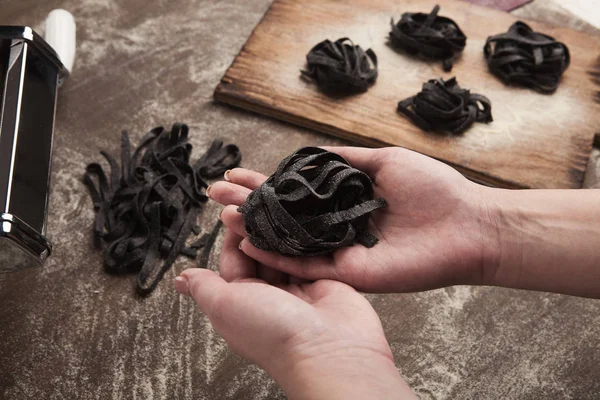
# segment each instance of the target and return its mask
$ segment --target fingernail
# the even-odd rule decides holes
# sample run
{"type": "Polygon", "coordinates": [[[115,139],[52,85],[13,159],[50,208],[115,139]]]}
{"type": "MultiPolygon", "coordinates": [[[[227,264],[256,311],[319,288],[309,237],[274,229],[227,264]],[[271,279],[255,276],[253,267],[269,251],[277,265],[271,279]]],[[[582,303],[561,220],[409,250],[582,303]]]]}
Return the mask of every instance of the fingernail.
{"type": "Polygon", "coordinates": [[[222,209],[221,210],[218,215],[218,219],[222,221],[222,214],[224,210],[224,208],[222,209]]]}
{"type": "Polygon", "coordinates": [[[206,189],[206,194],[210,199],[210,193],[212,186],[213,185],[209,185],[206,189]]]}
{"type": "Polygon", "coordinates": [[[239,248],[241,250],[242,250],[243,240],[239,243],[238,249],[239,248]]]}
{"type": "Polygon", "coordinates": [[[230,175],[229,177],[231,170],[226,170],[224,174],[224,178],[226,181],[230,181],[230,175]]]}
{"type": "Polygon", "coordinates": [[[183,276],[177,276],[174,280],[174,287],[176,291],[183,295],[190,296],[189,285],[187,278],[183,276]]]}

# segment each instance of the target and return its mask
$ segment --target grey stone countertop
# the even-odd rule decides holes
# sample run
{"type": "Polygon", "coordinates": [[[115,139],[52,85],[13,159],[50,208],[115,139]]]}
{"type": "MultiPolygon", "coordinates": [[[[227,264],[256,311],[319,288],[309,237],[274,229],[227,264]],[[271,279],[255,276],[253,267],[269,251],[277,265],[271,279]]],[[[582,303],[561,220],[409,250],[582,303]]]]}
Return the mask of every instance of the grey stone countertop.
{"type": "MultiPolygon", "coordinates": [[[[181,258],[152,295],[143,301],[133,295],[135,276],[109,276],[103,271],[102,256],[92,244],[93,206],[81,179],[86,163],[100,159],[99,149],[118,152],[120,130],[127,128],[136,142],[150,128],[179,121],[190,124],[193,144],[199,153],[215,137],[239,144],[244,156],[243,165],[269,174],[281,159],[301,146],[331,144],[343,142],[212,102],[212,91],[267,8],[270,0],[160,0],[0,0],[0,24],[27,24],[39,28],[50,9],[65,8],[76,16],[78,27],[78,51],[72,76],[59,93],[48,233],[56,250],[45,268],[0,276],[0,399],[283,399],[283,393],[264,372],[233,354],[192,302],[172,290],[172,278],[194,263],[181,258]]],[[[459,286],[417,294],[367,295],[382,320],[399,369],[415,392],[425,399],[600,399],[600,302],[573,297],[496,288],[459,286]]],[[[516,13],[593,32],[593,28],[547,6],[550,0],[538,0],[516,13]]],[[[220,206],[209,202],[201,216],[201,226],[206,230],[215,222],[220,206]]],[[[219,237],[210,263],[214,269],[221,242],[219,237]]],[[[596,186],[598,179],[592,178],[587,186],[596,186]]]]}

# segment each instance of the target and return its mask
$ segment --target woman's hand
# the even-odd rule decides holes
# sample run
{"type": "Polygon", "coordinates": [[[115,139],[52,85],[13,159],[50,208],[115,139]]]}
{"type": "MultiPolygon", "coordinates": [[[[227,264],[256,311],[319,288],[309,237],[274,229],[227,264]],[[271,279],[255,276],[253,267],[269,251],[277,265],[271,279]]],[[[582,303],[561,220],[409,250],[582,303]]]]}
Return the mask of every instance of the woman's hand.
{"type": "MultiPolygon", "coordinates": [[[[260,250],[244,239],[240,247],[244,253],[268,267],[301,278],[310,280],[331,279],[344,282],[360,290],[374,292],[400,292],[424,290],[457,284],[487,284],[486,271],[494,270],[497,234],[485,204],[484,188],[469,181],[451,167],[430,158],[402,148],[371,149],[346,147],[327,148],[345,157],[351,165],[367,173],[374,181],[374,197],[384,197],[389,207],[373,212],[368,230],[381,240],[372,249],[357,245],[337,250],[329,257],[291,258],[260,250]]],[[[226,206],[221,215],[224,224],[241,236],[246,236],[243,219],[236,208],[244,202],[248,194],[265,180],[265,176],[249,170],[237,168],[226,173],[226,182],[218,182],[211,186],[208,196],[226,206]]],[[[263,268],[266,279],[272,282],[281,281],[281,276],[273,277],[273,271],[263,268]]]]}
{"type": "Polygon", "coordinates": [[[392,354],[383,332],[379,318],[366,299],[347,284],[324,279],[313,283],[295,283],[272,286],[257,277],[257,271],[264,268],[239,250],[242,238],[229,228],[225,235],[220,262],[221,276],[205,269],[187,269],[176,279],[175,286],[180,293],[192,296],[218,332],[234,351],[265,369],[282,387],[290,399],[381,399],[385,398],[412,399],[413,395],[396,370],[392,354]]]}
{"type": "MultiPolygon", "coordinates": [[[[600,235],[600,190],[505,190],[488,188],[469,181],[451,167],[430,158],[402,148],[371,149],[340,147],[327,149],[343,156],[355,167],[369,174],[374,181],[374,195],[386,199],[389,207],[373,212],[369,228],[381,241],[370,249],[357,245],[337,250],[329,257],[289,258],[257,249],[245,238],[240,246],[243,252],[263,264],[266,279],[275,281],[286,278],[274,273],[273,269],[307,280],[330,279],[342,281],[360,290],[376,292],[400,292],[424,290],[459,284],[479,284],[545,291],[600,298],[600,276],[598,242],[600,235]]],[[[226,174],[229,182],[214,183],[209,196],[225,206],[222,214],[223,223],[240,235],[245,235],[243,221],[236,208],[266,177],[255,172],[237,168],[226,174]]]]}

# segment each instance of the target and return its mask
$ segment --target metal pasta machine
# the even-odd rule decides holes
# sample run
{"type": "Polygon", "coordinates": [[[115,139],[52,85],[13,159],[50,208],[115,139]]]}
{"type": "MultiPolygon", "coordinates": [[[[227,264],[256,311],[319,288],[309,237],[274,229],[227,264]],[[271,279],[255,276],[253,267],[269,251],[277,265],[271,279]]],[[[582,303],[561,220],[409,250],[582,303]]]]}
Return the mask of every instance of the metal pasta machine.
{"type": "Polygon", "coordinates": [[[45,40],[28,26],[0,26],[0,273],[17,270],[43,264],[52,252],[52,247],[46,236],[46,220],[48,204],[53,137],[58,88],[67,77],[72,66],[75,52],[75,24],[72,15],[64,10],[54,10],[49,14],[46,24],[45,40]]]}

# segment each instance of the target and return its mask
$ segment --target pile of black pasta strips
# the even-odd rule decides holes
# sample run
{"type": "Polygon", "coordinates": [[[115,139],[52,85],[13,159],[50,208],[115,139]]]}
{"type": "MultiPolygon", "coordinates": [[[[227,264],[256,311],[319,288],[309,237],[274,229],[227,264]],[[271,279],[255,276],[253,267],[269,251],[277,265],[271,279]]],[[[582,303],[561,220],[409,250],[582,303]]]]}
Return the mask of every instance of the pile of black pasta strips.
{"type": "Polygon", "coordinates": [[[468,90],[460,88],[454,77],[445,82],[442,78],[427,81],[424,85],[421,92],[398,103],[398,111],[406,116],[416,125],[425,131],[447,132],[453,134],[459,134],[465,131],[475,122],[488,123],[492,121],[491,102],[487,97],[477,94],[473,94],[468,90]]]}
{"type": "Polygon", "coordinates": [[[373,247],[379,240],[366,229],[371,211],[388,206],[383,198],[373,199],[373,190],[371,178],[363,172],[354,168],[340,155],[316,147],[306,147],[298,150],[281,162],[276,171],[258,188],[249,195],[246,201],[239,209],[242,214],[250,242],[260,249],[290,256],[312,256],[331,253],[334,249],[359,243],[367,247],[373,247]]]}
{"type": "Polygon", "coordinates": [[[342,94],[350,94],[358,92],[365,92],[376,80],[378,75],[376,54],[370,49],[365,51],[346,37],[333,42],[326,40],[313,47],[307,55],[307,71],[301,71],[303,75],[315,81],[324,91],[342,94]]]}
{"type": "Polygon", "coordinates": [[[437,4],[430,14],[419,13],[403,13],[400,20],[396,25],[392,19],[392,30],[389,35],[390,43],[394,46],[403,49],[411,54],[420,54],[429,58],[443,60],[443,66],[445,71],[451,71],[453,64],[453,59],[456,54],[462,52],[466,44],[466,36],[453,20],[445,17],[437,16],[440,8],[437,4]]]}
{"type": "Polygon", "coordinates": [[[532,88],[543,93],[553,93],[557,88],[562,75],[569,65],[570,61],[570,55],[567,46],[550,36],[534,31],[526,24],[518,20],[509,28],[508,32],[493,36],[488,38],[484,48],[484,52],[490,71],[507,84],[515,84],[532,88]]]}
{"type": "Polygon", "coordinates": [[[123,132],[121,142],[121,160],[120,167],[114,157],[105,152],[101,152],[111,168],[108,176],[100,164],[92,163],[87,166],[83,182],[88,186],[97,215],[94,229],[98,245],[104,249],[104,263],[106,271],[113,273],[137,272],[137,289],[140,294],[150,293],[180,254],[195,258],[198,250],[203,247],[201,258],[205,263],[221,223],[216,224],[211,233],[206,234],[187,247],[186,241],[192,232],[199,236],[200,228],[195,224],[203,203],[207,201],[205,179],[215,178],[228,169],[239,165],[242,156],[237,146],[231,144],[224,146],[222,141],[215,140],[206,153],[193,164],[189,163],[193,146],[188,141],[189,126],[182,124],[174,124],[170,131],[160,127],[155,128],[145,135],[136,149],[132,148],[127,132],[123,132]]]}

